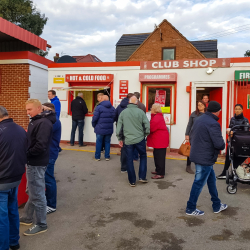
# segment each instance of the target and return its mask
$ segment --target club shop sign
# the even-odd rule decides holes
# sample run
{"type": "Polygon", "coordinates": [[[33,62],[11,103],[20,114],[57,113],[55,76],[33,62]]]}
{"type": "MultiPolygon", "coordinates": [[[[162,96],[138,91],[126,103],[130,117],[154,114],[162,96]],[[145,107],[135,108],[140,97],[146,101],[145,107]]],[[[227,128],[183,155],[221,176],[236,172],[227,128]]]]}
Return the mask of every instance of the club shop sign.
{"type": "Polygon", "coordinates": [[[194,60],[196,59],[182,60],[176,60],[156,61],[149,61],[141,62],[140,67],[140,69],[144,70],[149,69],[172,69],[191,68],[199,68],[216,67],[214,68],[223,67],[230,67],[230,58],[216,58],[214,59],[200,59],[194,60]]]}

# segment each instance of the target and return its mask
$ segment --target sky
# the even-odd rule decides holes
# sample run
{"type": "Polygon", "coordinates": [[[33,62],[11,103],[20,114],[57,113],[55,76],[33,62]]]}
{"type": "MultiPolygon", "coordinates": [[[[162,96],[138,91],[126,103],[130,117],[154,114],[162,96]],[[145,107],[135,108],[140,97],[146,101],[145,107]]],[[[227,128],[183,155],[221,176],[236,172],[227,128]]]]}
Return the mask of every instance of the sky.
{"type": "Polygon", "coordinates": [[[115,54],[116,44],[122,34],[145,33],[152,32],[155,26],[161,23],[163,19],[167,19],[176,28],[190,41],[212,39],[218,39],[218,49],[220,58],[231,57],[243,57],[246,50],[250,50],[250,0],[195,0],[191,1],[185,0],[32,0],[37,8],[49,18],[41,37],[46,40],[52,47],[47,58],[53,60],[54,54],[75,56],[79,55],[93,54],[105,62],[110,62],[115,61],[115,54]],[[223,32],[234,32],[241,29],[243,31],[222,37],[223,32]]]}

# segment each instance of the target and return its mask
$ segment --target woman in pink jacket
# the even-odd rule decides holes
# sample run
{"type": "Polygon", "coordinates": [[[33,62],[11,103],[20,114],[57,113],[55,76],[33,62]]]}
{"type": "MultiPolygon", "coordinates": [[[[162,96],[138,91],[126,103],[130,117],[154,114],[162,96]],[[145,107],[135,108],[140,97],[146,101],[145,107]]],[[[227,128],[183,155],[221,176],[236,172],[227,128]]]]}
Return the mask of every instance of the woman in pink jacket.
{"type": "Polygon", "coordinates": [[[153,179],[160,179],[164,178],[165,174],[165,168],[166,148],[168,147],[169,143],[169,135],[160,106],[159,104],[153,104],[151,111],[150,132],[150,134],[147,138],[147,146],[149,147],[153,147],[154,149],[153,153],[156,170],[150,173],[155,174],[152,178],[153,179]]]}

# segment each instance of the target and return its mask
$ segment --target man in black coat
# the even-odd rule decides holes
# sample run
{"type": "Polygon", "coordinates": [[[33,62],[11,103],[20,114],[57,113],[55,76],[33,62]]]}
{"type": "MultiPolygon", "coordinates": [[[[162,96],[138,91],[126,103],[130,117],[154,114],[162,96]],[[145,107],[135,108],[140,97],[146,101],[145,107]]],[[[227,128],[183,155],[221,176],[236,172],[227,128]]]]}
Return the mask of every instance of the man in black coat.
{"type": "Polygon", "coordinates": [[[17,195],[18,190],[18,186],[20,183],[25,170],[25,165],[27,161],[26,153],[27,147],[27,136],[25,130],[14,122],[11,118],[9,118],[7,110],[2,106],[0,106],[0,209],[0,249],[19,249],[19,219],[17,195]]]}
{"type": "Polygon", "coordinates": [[[218,122],[221,109],[221,105],[215,101],[211,101],[208,106],[207,112],[203,115],[198,118],[194,124],[190,135],[191,141],[191,145],[190,160],[195,163],[196,169],[195,179],[192,187],[189,200],[187,203],[186,214],[196,216],[200,215],[204,215],[204,212],[197,209],[196,208],[197,201],[200,194],[204,185],[207,183],[213,205],[212,205],[214,213],[219,213],[227,208],[227,204],[222,204],[218,196],[216,185],[216,177],[214,172],[213,167],[217,159],[219,152],[225,148],[225,143],[222,137],[220,124],[218,122]]]}
{"type": "Polygon", "coordinates": [[[27,132],[28,138],[27,161],[27,167],[26,171],[28,187],[28,193],[29,197],[28,201],[25,206],[24,211],[23,217],[20,218],[20,224],[27,225],[31,225],[33,222],[33,216],[35,211],[36,220],[36,224],[28,230],[24,232],[24,235],[30,236],[42,233],[47,231],[46,212],[46,207],[47,205],[45,193],[45,174],[46,168],[49,162],[50,143],[52,138],[53,125],[56,121],[56,114],[51,111],[44,111],[40,101],[36,99],[31,99],[26,102],[26,106],[27,114],[31,117],[27,132]]]}
{"type": "Polygon", "coordinates": [[[78,137],[79,143],[79,147],[82,147],[87,145],[83,144],[83,133],[85,116],[88,112],[88,109],[84,100],[83,99],[83,93],[80,92],[76,98],[71,102],[72,120],[72,127],[70,143],[71,146],[74,146],[75,138],[75,133],[78,125],[79,135],[79,139],[78,137]]]}

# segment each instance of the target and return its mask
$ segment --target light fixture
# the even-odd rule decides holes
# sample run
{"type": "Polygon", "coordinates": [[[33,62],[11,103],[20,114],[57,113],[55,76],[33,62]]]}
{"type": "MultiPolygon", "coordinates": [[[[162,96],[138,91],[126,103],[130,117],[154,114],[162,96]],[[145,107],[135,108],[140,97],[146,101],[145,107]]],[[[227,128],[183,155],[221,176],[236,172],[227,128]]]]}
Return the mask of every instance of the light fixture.
{"type": "Polygon", "coordinates": [[[205,88],[196,88],[196,90],[205,90],[205,88]]]}
{"type": "Polygon", "coordinates": [[[208,75],[212,74],[214,70],[213,68],[209,67],[206,72],[208,75]]]}

